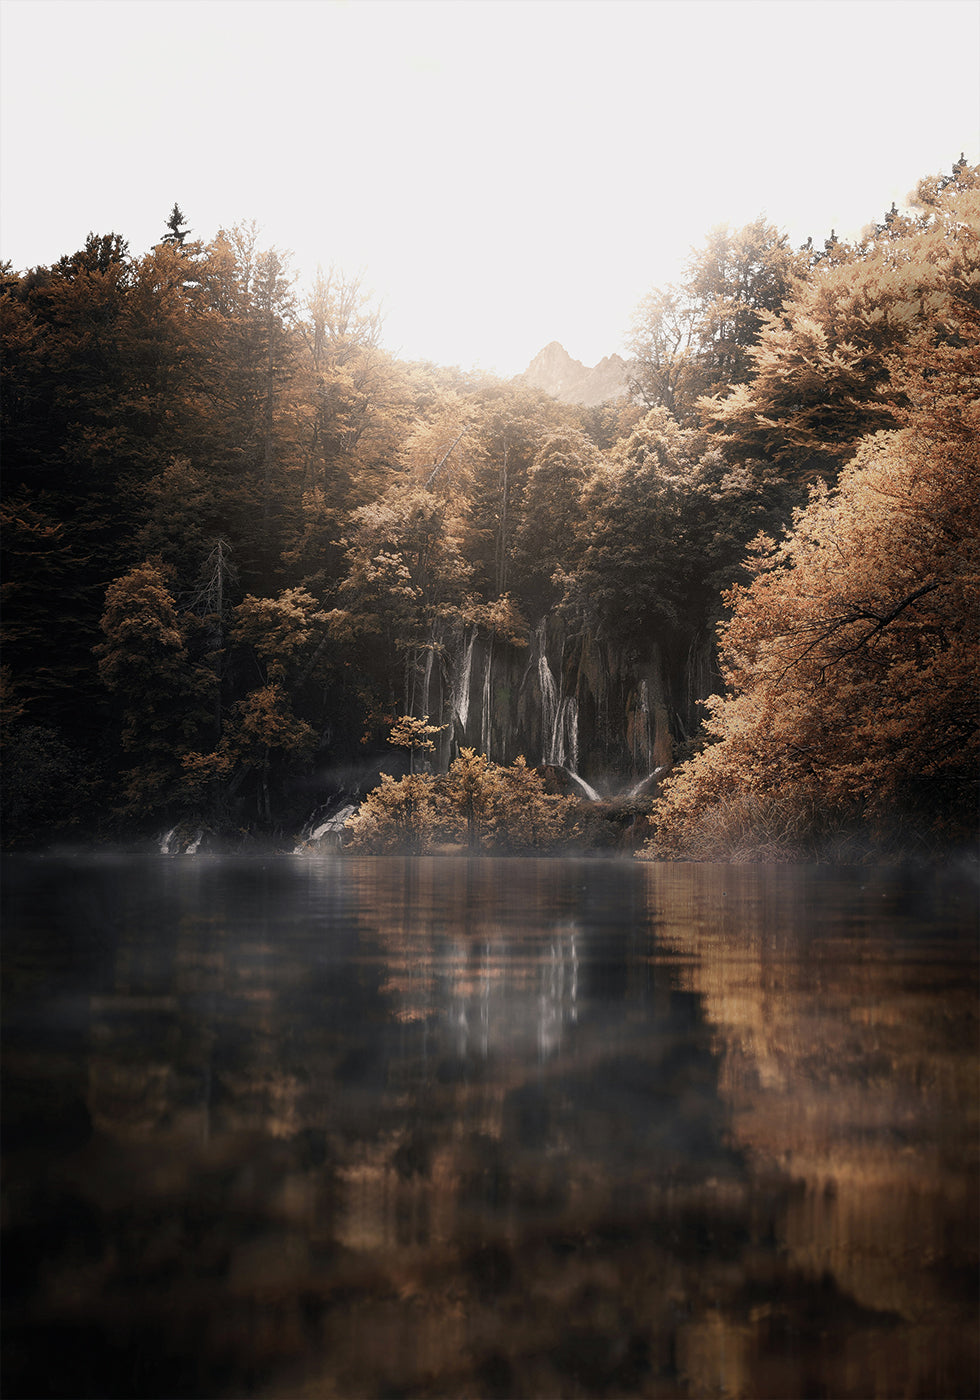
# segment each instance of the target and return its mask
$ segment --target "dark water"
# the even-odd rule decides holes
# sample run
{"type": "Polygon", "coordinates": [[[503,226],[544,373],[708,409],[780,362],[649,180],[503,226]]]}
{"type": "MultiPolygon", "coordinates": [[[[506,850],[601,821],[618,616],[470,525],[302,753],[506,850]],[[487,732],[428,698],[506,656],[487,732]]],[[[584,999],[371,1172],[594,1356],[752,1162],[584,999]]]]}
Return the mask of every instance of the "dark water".
{"type": "Polygon", "coordinates": [[[9,1397],[475,1397],[975,1397],[977,1393],[977,906],[975,880],[874,871],[499,860],[302,860],[134,859],[9,861],[4,936],[4,1394],[9,1397]]]}

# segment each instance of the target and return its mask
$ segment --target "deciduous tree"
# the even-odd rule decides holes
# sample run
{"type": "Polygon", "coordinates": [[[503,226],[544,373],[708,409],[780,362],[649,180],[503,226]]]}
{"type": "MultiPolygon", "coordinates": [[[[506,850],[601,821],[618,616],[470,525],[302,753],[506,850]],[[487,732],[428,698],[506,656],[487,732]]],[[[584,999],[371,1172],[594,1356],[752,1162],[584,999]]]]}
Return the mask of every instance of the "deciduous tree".
{"type": "Polygon", "coordinates": [[[885,235],[875,235],[839,259],[821,261],[782,310],[765,312],[758,346],[751,352],[752,378],[701,402],[701,415],[732,457],[772,463],[781,474],[801,479],[832,479],[865,434],[894,426],[903,401],[901,385],[889,375],[890,360],[924,330],[940,342],[948,337],[947,324],[958,302],[980,308],[980,168],[963,167],[942,189],[927,189],[933,204],[924,203],[921,218],[898,221],[885,235]]]}
{"type": "Polygon", "coordinates": [[[975,839],[980,748],[980,367],[980,316],[962,301],[949,311],[950,342],[939,345],[925,332],[892,371],[892,387],[910,406],[895,410],[902,427],[865,438],[834,491],[818,488],[781,545],[760,546],[755,580],[731,594],[734,614],[723,630],[723,671],[731,693],[709,702],[708,747],[673,778],[659,810],[655,852],[722,854],[733,809],[753,813],[784,848],[793,851],[855,825],[879,842],[897,836],[908,845],[975,839]]]}

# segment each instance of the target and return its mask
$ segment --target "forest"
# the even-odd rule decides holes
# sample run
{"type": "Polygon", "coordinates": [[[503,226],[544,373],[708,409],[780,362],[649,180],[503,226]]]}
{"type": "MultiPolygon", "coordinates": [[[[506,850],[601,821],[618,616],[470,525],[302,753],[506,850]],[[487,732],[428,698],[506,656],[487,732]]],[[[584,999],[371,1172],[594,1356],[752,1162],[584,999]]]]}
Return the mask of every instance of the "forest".
{"type": "Polygon", "coordinates": [[[831,237],[796,249],[768,218],[708,233],[678,284],[650,291],[629,327],[629,393],[598,407],[567,406],[521,381],[395,358],[384,348],[382,315],[357,278],[331,267],[303,288],[288,259],[245,222],[198,241],[176,204],[153,249],[134,255],[120,233],[94,234],[51,267],[2,268],[3,836],[8,849],[97,842],[236,849],[338,839],[356,851],[612,849],[659,859],[864,859],[976,848],[980,730],[980,169],[961,159],[848,242],[831,237]]]}

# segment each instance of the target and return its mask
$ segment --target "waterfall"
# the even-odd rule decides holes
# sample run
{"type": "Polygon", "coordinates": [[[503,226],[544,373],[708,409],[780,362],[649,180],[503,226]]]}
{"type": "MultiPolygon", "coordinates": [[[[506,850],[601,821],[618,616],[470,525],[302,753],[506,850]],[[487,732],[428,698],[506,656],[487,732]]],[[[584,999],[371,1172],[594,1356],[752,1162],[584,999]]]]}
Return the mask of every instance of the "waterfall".
{"type": "Polygon", "coordinates": [[[549,665],[543,645],[539,653],[538,664],[539,685],[542,710],[542,762],[563,764],[563,759],[555,758],[555,750],[560,742],[559,734],[561,711],[559,692],[549,665]]]}
{"type": "Polygon", "coordinates": [[[427,650],[423,679],[421,715],[428,719],[429,711],[429,695],[434,652],[434,648],[431,644],[427,650]]]}
{"type": "Polygon", "coordinates": [[[473,653],[477,632],[474,627],[462,653],[462,663],[455,678],[452,701],[453,712],[459,724],[461,733],[465,733],[470,703],[470,687],[473,653]]]}
{"type": "Polygon", "coordinates": [[[198,828],[188,837],[186,829],[176,825],[160,838],[159,851],[161,855],[177,855],[181,854],[192,855],[198,854],[205,835],[204,828],[198,828]]]}
{"type": "Polygon", "coordinates": [[[359,802],[351,802],[350,795],[339,795],[317,808],[308,820],[291,854],[315,854],[331,847],[339,847],[342,843],[344,826],[348,818],[358,812],[359,802]]]}
{"type": "Polygon", "coordinates": [[[636,798],[648,795],[652,789],[655,781],[668,771],[666,766],[659,766],[645,777],[631,787],[626,794],[628,798],[636,798]]]}
{"type": "Polygon", "coordinates": [[[493,654],[493,642],[491,637],[488,649],[484,674],[482,704],[480,752],[490,759],[492,690],[491,681],[493,654]]]}
{"type": "Polygon", "coordinates": [[[552,748],[555,763],[577,773],[578,761],[578,701],[573,697],[565,697],[560,702],[556,716],[552,748]]]}
{"type": "Polygon", "coordinates": [[[551,671],[546,656],[542,653],[539,659],[539,676],[542,705],[542,735],[543,763],[566,768],[574,772],[578,765],[578,703],[575,697],[562,695],[551,671]]]}
{"type": "Polygon", "coordinates": [[[599,800],[599,794],[578,776],[579,718],[578,699],[574,696],[564,695],[550,668],[545,647],[545,624],[543,620],[536,632],[538,648],[538,673],[542,719],[541,729],[542,763],[564,769],[590,800],[599,800]]]}
{"type": "Polygon", "coordinates": [[[575,787],[590,801],[602,801],[601,795],[576,772],[567,767],[564,770],[568,778],[575,787]]]}

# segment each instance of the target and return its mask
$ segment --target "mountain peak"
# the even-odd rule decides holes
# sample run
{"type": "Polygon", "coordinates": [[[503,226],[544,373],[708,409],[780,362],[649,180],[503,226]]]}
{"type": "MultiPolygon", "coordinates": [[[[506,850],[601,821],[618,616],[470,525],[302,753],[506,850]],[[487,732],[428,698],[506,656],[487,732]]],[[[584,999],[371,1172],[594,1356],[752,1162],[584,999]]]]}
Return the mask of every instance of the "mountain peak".
{"type": "Polygon", "coordinates": [[[560,342],[552,341],[536,355],[519,379],[532,387],[538,388],[565,403],[592,406],[624,396],[626,392],[626,362],[617,354],[606,356],[595,367],[587,367],[571,356],[560,342]]]}

